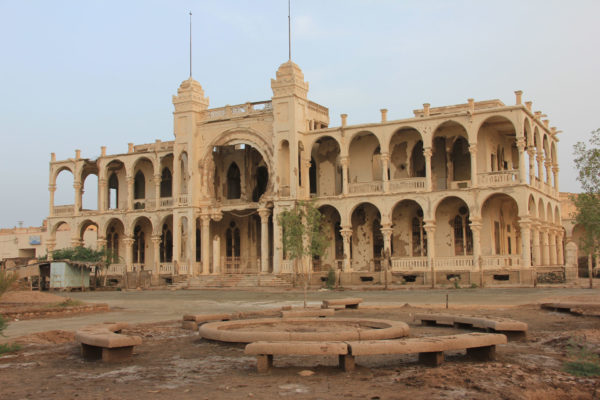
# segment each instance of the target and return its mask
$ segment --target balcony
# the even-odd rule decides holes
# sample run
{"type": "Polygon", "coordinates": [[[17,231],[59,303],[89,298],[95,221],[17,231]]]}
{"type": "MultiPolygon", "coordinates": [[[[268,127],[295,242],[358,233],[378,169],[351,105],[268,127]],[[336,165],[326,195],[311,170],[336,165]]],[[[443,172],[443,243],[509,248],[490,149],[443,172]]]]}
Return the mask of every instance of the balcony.
{"type": "Polygon", "coordinates": [[[506,170],[504,171],[490,172],[486,173],[482,173],[478,174],[478,186],[504,186],[513,184],[518,183],[518,170],[506,170]]]}
{"type": "Polygon", "coordinates": [[[55,206],[53,211],[53,215],[56,216],[70,216],[74,214],[75,209],[74,205],[62,205],[60,206],[55,206]]]}
{"type": "Polygon", "coordinates": [[[493,255],[491,256],[482,256],[482,269],[500,269],[518,267],[521,265],[521,255],[493,255]]]}
{"type": "Polygon", "coordinates": [[[178,206],[183,207],[187,206],[190,204],[191,196],[188,194],[182,194],[177,197],[177,202],[178,206]]]}
{"type": "Polygon", "coordinates": [[[438,257],[434,259],[434,265],[436,270],[474,270],[474,263],[473,256],[457,256],[453,257],[438,257]]]}
{"type": "Polygon", "coordinates": [[[383,188],[383,184],[382,181],[372,181],[374,182],[355,183],[351,183],[348,185],[349,193],[369,193],[382,192],[383,188]]]}
{"type": "Polygon", "coordinates": [[[126,268],[125,264],[112,264],[108,266],[107,276],[108,275],[121,275],[125,272],[126,268]]]}
{"type": "Polygon", "coordinates": [[[425,190],[426,186],[426,177],[421,177],[419,178],[411,178],[391,180],[389,184],[391,192],[413,192],[418,191],[425,190]]]}
{"type": "Polygon", "coordinates": [[[408,271],[425,271],[429,270],[429,267],[427,257],[400,257],[396,258],[391,258],[391,269],[393,272],[408,271]]]}

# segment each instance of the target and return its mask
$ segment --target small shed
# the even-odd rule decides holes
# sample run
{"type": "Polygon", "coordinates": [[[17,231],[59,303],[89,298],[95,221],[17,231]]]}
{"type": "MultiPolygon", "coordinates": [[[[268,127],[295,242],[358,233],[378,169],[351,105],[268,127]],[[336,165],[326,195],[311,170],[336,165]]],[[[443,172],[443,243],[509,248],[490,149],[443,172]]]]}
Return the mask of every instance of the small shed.
{"type": "Polygon", "coordinates": [[[57,261],[55,262],[51,262],[50,267],[50,289],[88,288],[90,287],[90,274],[91,268],[85,265],[71,263],[64,261],[57,261]]]}

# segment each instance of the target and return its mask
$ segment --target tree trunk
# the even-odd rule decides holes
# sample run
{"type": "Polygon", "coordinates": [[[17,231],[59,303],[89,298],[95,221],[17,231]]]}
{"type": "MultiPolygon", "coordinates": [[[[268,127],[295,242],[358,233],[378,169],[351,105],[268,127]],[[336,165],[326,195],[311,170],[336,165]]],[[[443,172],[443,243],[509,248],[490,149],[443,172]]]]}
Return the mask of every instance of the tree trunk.
{"type": "Polygon", "coordinates": [[[588,270],[589,284],[589,288],[592,289],[593,287],[593,279],[592,260],[592,253],[588,254],[588,270]]]}

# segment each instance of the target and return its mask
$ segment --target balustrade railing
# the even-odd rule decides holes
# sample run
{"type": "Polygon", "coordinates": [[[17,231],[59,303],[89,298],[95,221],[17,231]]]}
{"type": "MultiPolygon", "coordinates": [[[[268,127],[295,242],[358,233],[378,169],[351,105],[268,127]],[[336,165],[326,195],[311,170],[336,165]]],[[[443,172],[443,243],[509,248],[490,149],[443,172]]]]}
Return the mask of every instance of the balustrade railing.
{"type": "Polygon", "coordinates": [[[425,271],[429,269],[427,257],[397,257],[391,259],[391,271],[425,271]]]}
{"type": "Polygon", "coordinates": [[[272,101],[263,101],[261,102],[255,102],[217,108],[207,110],[201,113],[204,119],[221,119],[244,115],[262,113],[272,110],[272,101]]]}
{"type": "Polygon", "coordinates": [[[159,201],[159,207],[162,208],[169,208],[173,207],[173,198],[171,197],[167,197],[169,198],[160,198],[159,201]]]}
{"type": "Polygon", "coordinates": [[[190,274],[190,269],[188,264],[178,264],[178,271],[177,271],[179,275],[186,275],[190,274]]]}
{"type": "Polygon", "coordinates": [[[420,190],[424,190],[426,186],[426,178],[422,177],[417,178],[411,178],[392,180],[390,182],[390,191],[395,192],[410,192],[420,190]]]}
{"type": "Polygon", "coordinates": [[[134,210],[142,210],[146,208],[146,199],[135,199],[133,205],[134,210]]]}
{"type": "Polygon", "coordinates": [[[474,263],[473,256],[456,256],[454,257],[435,257],[434,262],[435,269],[439,270],[452,269],[474,269],[474,263]]]}
{"type": "Polygon", "coordinates": [[[174,272],[174,268],[173,263],[160,263],[159,266],[159,274],[173,274],[174,272]]]}
{"type": "Polygon", "coordinates": [[[374,182],[354,183],[350,183],[348,187],[350,193],[363,193],[382,192],[382,181],[372,181],[374,182]]]}
{"type": "Polygon", "coordinates": [[[482,268],[487,269],[508,268],[513,267],[517,267],[521,265],[521,255],[492,255],[490,256],[482,256],[481,258],[482,268]]]}
{"type": "Polygon", "coordinates": [[[156,209],[156,204],[157,204],[155,199],[147,199],[145,200],[146,204],[146,208],[149,209],[153,210],[156,209]]]}
{"type": "Polygon", "coordinates": [[[73,215],[74,213],[74,209],[75,209],[74,205],[61,205],[59,206],[55,206],[53,212],[54,212],[54,216],[64,216],[73,215]]]}
{"type": "Polygon", "coordinates": [[[487,172],[478,174],[478,186],[500,186],[509,185],[518,182],[518,170],[504,170],[506,171],[487,172]]]}
{"type": "Polygon", "coordinates": [[[123,275],[126,266],[123,264],[110,264],[108,267],[107,275],[123,275]]]}
{"type": "Polygon", "coordinates": [[[188,194],[183,194],[178,196],[178,205],[181,206],[188,206],[190,201],[190,195],[188,194]]]}
{"type": "Polygon", "coordinates": [[[132,266],[132,271],[142,271],[144,268],[144,263],[133,263],[132,266]]]}
{"type": "Polygon", "coordinates": [[[294,267],[294,261],[292,260],[282,260],[281,263],[281,273],[293,273],[294,267]]]}

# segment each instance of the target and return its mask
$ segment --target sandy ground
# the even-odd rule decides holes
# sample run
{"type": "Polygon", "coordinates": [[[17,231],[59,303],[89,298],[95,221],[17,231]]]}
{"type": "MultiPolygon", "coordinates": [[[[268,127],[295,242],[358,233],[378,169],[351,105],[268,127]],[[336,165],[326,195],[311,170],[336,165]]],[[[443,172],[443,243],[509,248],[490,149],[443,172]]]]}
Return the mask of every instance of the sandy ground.
{"type": "MultiPolygon", "coordinates": [[[[144,397],[150,399],[280,399],[404,399],[589,399],[600,398],[600,378],[576,378],[562,371],[563,362],[568,359],[567,349],[571,340],[584,344],[593,352],[600,353],[600,318],[544,311],[534,304],[491,304],[487,306],[472,304],[466,298],[464,303],[457,303],[449,312],[476,315],[498,316],[520,320],[530,324],[527,341],[511,342],[498,348],[498,359],[493,362],[475,362],[466,358],[464,352],[450,353],[441,367],[430,368],[419,365],[415,356],[385,356],[357,357],[358,369],[352,373],[345,373],[335,368],[336,360],[332,357],[280,357],[275,360],[276,368],[266,374],[258,374],[255,369],[255,358],[243,355],[243,345],[227,345],[203,340],[194,332],[180,329],[179,322],[140,323],[123,332],[143,336],[143,345],[137,346],[132,360],[114,365],[81,360],[79,345],[73,341],[73,332],[58,326],[52,331],[30,333],[15,340],[24,346],[19,352],[0,357],[0,398],[14,399],[33,398],[60,399],[130,399],[144,397]],[[300,371],[313,371],[313,376],[300,376],[300,371]]],[[[397,307],[400,303],[389,301],[378,308],[342,311],[338,316],[382,318],[409,322],[412,336],[430,336],[465,332],[447,327],[425,327],[411,323],[413,313],[428,310],[439,311],[439,305],[431,307],[425,305],[397,307]]],[[[539,296],[545,298],[593,301],[599,297],[582,292],[539,296]]],[[[238,299],[254,296],[236,292],[219,299],[220,292],[212,293],[223,307],[237,304],[238,299]]],[[[388,294],[374,293],[373,298],[385,298],[388,294]]],[[[279,302],[291,301],[283,293],[279,302]]],[[[422,294],[426,298],[435,293],[422,294]]],[[[113,313],[103,315],[104,320],[113,313]]]]}

